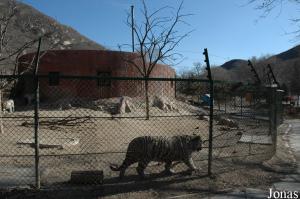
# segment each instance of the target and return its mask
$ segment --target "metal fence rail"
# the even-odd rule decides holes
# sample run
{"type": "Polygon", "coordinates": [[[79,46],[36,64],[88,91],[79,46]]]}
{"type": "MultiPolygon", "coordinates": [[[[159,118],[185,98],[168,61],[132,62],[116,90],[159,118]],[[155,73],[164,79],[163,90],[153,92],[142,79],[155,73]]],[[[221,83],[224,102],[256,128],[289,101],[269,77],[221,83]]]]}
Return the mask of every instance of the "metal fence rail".
{"type": "MultiPolygon", "coordinates": [[[[105,179],[115,178],[120,174],[109,169],[110,164],[121,164],[124,159],[128,144],[136,137],[148,135],[169,137],[175,135],[189,135],[196,134],[201,136],[203,141],[203,149],[193,154],[195,165],[200,168],[202,174],[207,174],[210,163],[212,174],[217,174],[226,169],[232,168],[232,163],[245,160],[250,161],[268,158],[274,151],[275,140],[268,141],[270,134],[276,137],[276,126],[279,111],[273,107],[280,107],[277,96],[268,94],[269,88],[254,89],[247,87],[236,89],[234,84],[215,82],[214,87],[215,99],[210,99],[210,84],[209,80],[188,79],[156,78],[100,77],[62,76],[56,77],[45,75],[38,75],[39,88],[35,90],[32,76],[1,76],[2,79],[18,79],[16,86],[12,90],[11,95],[15,103],[15,112],[3,112],[1,119],[3,128],[0,150],[0,172],[5,173],[0,180],[0,186],[20,185],[29,184],[59,187],[70,180],[72,171],[86,171],[103,170],[105,179]],[[212,131],[212,158],[209,160],[209,127],[212,131]],[[149,112],[147,113],[145,85],[148,80],[149,112]],[[214,119],[210,122],[210,107],[214,107],[214,119]],[[266,143],[257,143],[262,138],[266,139],[266,143]],[[39,100],[34,100],[37,95],[39,100]],[[273,96],[270,100],[267,96],[273,96]]],[[[164,165],[157,162],[151,162],[147,168],[148,172],[154,175],[164,170],[164,165]]],[[[188,169],[184,164],[180,163],[173,166],[176,173],[188,169]]],[[[126,176],[136,175],[135,164],[126,170],[126,176]]]]}

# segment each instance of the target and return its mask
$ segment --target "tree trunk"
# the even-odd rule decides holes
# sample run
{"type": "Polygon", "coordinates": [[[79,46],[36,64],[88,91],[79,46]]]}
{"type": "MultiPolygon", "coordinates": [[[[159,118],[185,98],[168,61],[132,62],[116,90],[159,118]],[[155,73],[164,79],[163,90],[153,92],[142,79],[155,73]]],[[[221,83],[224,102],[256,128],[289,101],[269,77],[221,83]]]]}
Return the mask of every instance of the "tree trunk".
{"type": "Polygon", "coordinates": [[[148,88],[148,80],[145,80],[145,95],[146,109],[146,120],[149,120],[149,116],[150,118],[149,113],[149,95],[148,91],[149,93],[148,88]]]}
{"type": "Polygon", "coordinates": [[[2,108],[3,110],[2,103],[2,89],[0,89],[0,134],[3,134],[4,132],[3,125],[3,121],[2,114],[3,116],[2,108]]]}

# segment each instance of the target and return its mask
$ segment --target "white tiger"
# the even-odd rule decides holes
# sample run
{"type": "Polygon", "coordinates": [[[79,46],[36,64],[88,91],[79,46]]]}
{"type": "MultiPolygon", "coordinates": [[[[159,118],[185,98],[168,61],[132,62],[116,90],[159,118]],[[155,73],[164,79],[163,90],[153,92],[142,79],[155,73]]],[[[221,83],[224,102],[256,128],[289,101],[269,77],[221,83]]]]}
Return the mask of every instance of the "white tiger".
{"type": "Polygon", "coordinates": [[[144,136],[135,138],[129,143],[125,159],[119,167],[110,165],[110,168],[114,171],[120,171],[119,177],[123,178],[126,170],[129,166],[137,162],[138,162],[137,172],[141,178],[145,177],[144,170],[151,161],[165,162],[165,172],[169,174],[173,173],[172,169],[171,169],[173,161],[180,161],[185,163],[188,167],[189,171],[193,171],[197,169],[195,166],[191,156],[193,152],[198,151],[202,149],[202,141],[200,136],[194,135],[180,135],[178,136],[169,137],[157,136],[144,136]]]}
{"type": "Polygon", "coordinates": [[[14,101],[11,99],[8,100],[2,103],[4,104],[2,104],[3,109],[4,113],[6,111],[9,111],[11,113],[15,111],[14,101]]]}

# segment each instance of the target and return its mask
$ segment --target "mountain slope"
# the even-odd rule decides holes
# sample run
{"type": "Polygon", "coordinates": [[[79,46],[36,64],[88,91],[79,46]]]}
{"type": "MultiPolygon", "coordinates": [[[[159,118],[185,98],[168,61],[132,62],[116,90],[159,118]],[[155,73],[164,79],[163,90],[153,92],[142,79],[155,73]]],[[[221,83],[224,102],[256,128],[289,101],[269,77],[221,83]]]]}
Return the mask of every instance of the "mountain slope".
{"type": "Polygon", "coordinates": [[[238,59],[235,59],[231,60],[227,62],[220,66],[221,67],[225,69],[230,70],[234,68],[238,67],[242,65],[247,65],[248,62],[246,60],[238,59]]]}
{"type": "Polygon", "coordinates": [[[279,54],[275,56],[278,60],[279,59],[283,61],[286,61],[294,59],[299,59],[300,57],[300,45],[299,45],[295,47],[279,54]]]}
{"type": "MultiPolygon", "coordinates": [[[[33,29],[29,33],[29,39],[38,35],[36,34],[47,32],[47,31],[54,32],[50,42],[54,42],[58,40],[62,41],[61,44],[56,48],[65,49],[105,49],[104,47],[89,39],[82,35],[72,28],[68,26],[60,24],[60,23],[50,17],[45,15],[32,7],[28,5],[18,2],[17,7],[18,10],[15,21],[15,30],[16,32],[21,30],[25,23],[28,23],[29,19],[33,24],[29,24],[34,27],[34,23],[40,25],[40,30],[33,29]]],[[[8,0],[3,0],[6,1],[8,0]]]]}
{"type": "MultiPolygon", "coordinates": [[[[266,65],[270,64],[277,80],[281,86],[285,85],[291,93],[300,93],[300,80],[299,82],[300,76],[300,44],[286,51],[270,57],[256,60],[253,61],[253,64],[261,80],[266,84],[268,83],[266,72],[267,70],[266,65]]],[[[230,76],[227,80],[233,81],[250,82],[254,82],[255,80],[254,76],[250,68],[247,64],[247,60],[239,60],[235,59],[221,65],[220,67],[226,69],[227,71],[226,77],[230,76]]],[[[221,74],[217,74],[218,76],[222,76],[221,74]]]]}
{"type": "MultiPolygon", "coordinates": [[[[47,37],[43,38],[42,45],[42,50],[53,49],[97,49],[102,50],[106,48],[89,39],[79,33],[75,30],[70,27],[61,24],[52,18],[47,16],[30,6],[23,3],[12,0],[0,0],[0,17],[6,17],[13,13],[8,25],[6,37],[7,38],[7,42],[4,49],[0,52],[0,58],[4,57],[17,49],[21,48],[25,43],[30,41],[35,40],[40,36],[49,33],[47,37]],[[14,7],[16,9],[9,9],[14,7]]],[[[10,71],[12,70],[15,59],[15,55],[8,60],[4,61],[7,65],[5,67],[1,65],[1,70],[3,73],[3,69],[10,71]]],[[[24,54],[30,52],[35,51],[37,45],[36,43],[21,53],[24,54]]],[[[0,21],[0,24],[3,28],[3,23],[2,25],[0,21]]]]}

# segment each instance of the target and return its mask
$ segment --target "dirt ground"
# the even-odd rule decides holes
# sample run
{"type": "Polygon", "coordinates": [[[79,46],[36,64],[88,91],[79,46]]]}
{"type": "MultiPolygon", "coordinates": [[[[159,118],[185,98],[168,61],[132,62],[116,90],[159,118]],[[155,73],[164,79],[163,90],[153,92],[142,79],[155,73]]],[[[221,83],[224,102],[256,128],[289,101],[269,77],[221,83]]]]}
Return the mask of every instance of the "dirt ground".
{"type": "MultiPolygon", "coordinates": [[[[40,110],[40,126],[39,137],[41,142],[54,145],[60,143],[64,147],[46,148],[40,149],[41,184],[44,190],[37,193],[27,190],[12,191],[5,193],[8,198],[120,198],[148,198],[173,197],[188,193],[200,192],[204,194],[208,192],[218,192],[230,189],[248,187],[255,187],[266,188],[272,182],[280,177],[278,174],[263,170],[260,166],[261,162],[270,158],[273,153],[272,145],[240,143],[239,140],[243,134],[252,135],[265,135],[268,131],[268,123],[261,120],[246,118],[234,118],[240,128],[230,128],[218,125],[214,122],[213,160],[212,165],[213,178],[207,177],[208,142],[204,143],[204,149],[192,155],[197,167],[201,168],[200,172],[189,175],[185,172],[186,166],[180,163],[174,168],[177,173],[172,176],[165,176],[160,173],[163,169],[163,165],[153,162],[146,168],[150,175],[146,180],[141,181],[137,176],[134,165],[127,170],[125,180],[119,181],[118,172],[113,172],[108,168],[111,163],[122,164],[128,143],[135,137],[143,135],[157,135],[168,136],[195,133],[201,135],[203,140],[208,140],[208,121],[201,118],[187,107],[181,111],[168,113],[153,109],[152,114],[160,117],[151,117],[149,121],[141,117],[133,117],[130,113],[121,115],[124,118],[118,118],[119,114],[113,117],[109,114],[82,108],[67,110],[40,110]],[[70,184],[70,173],[75,170],[104,170],[104,183],[100,186],[84,185],[80,186],[70,184]],[[80,141],[74,145],[70,143],[76,139],[80,141]],[[71,119],[66,122],[66,118],[71,119]]],[[[0,168],[34,168],[34,150],[29,144],[20,144],[20,142],[32,139],[34,134],[33,117],[33,111],[18,111],[14,113],[5,115],[4,124],[4,132],[0,141],[0,168]]],[[[142,110],[139,116],[143,116],[142,110]]]]}

